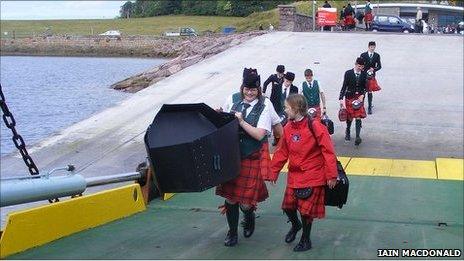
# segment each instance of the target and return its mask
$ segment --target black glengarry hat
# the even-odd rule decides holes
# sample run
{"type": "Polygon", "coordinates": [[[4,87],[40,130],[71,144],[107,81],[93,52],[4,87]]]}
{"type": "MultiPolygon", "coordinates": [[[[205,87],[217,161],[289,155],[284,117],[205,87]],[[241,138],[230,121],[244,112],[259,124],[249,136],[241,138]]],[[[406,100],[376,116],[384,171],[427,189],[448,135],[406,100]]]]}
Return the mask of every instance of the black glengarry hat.
{"type": "Polygon", "coordinates": [[[285,72],[284,78],[290,81],[293,81],[295,78],[295,74],[291,72],[287,72],[286,74],[285,72]]]}
{"type": "Polygon", "coordinates": [[[258,74],[256,69],[250,68],[244,68],[243,73],[243,80],[242,84],[244,87],[251,88],[260,88],[260,77],[258,74]]]}

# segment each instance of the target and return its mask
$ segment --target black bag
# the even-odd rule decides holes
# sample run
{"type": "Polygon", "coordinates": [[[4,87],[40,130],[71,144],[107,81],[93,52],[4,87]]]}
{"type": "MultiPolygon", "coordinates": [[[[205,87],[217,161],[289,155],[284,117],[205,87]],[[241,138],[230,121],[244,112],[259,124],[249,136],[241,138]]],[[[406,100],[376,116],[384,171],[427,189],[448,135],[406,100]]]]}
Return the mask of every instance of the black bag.
{"type": "Polygon", "coordinates": [[[324,114],[321,120],[321,123],[324,124],[327,128],[330,135],[332,135],[334,132],[334,124],[332,120],[330,120],[326,114],[324,114]]]}
{"type": "MultiPolygon", "coordinates": [[[[337,183],[333,189],[330,189],[326,184],[325,189],[325,205],[330,206],[335,206],[341,209],[345,203],[346,205],[349,188],[349,181],[343,168],[341,162],[337,160],[337,170],[338,172],[337,183]]],[[[312,120],[310,117],[309,124],[309,129],[314,136],[314,132],[312,126],[312,120]]]]}
{"type": "Polygon", "coordinates": [[[295,189],[295,196],[299,199],[306,199],[310,197],[312,193],[312,189],[309,187],[307,188],[301,188],[295,189]]]}
{"type": "Polygon", "coordinates": [[[340,161],[337,160],[338,179],[337,177],[338,181],[336,185],[333,189],[330,189],[327,185],[325,188],[325,205],[330,206],[335,206],[341,209],[345,203],[346,205],[349,188],[349,181],[344,170],[342,165],[340,161]]]}

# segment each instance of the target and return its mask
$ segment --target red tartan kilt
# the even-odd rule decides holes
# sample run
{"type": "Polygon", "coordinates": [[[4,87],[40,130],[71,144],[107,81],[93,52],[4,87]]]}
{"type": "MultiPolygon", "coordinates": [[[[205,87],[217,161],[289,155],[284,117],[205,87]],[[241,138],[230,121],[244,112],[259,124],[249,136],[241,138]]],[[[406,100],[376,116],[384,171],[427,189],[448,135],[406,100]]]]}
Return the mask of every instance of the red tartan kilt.
{"type": "Polygon", "coordinates": [[[313,191],[310,197],[306,199],[297,199],[294,193],[294,189],[287,187],[285,191],[284,198],[282,204],[282,210],[298,210],[301,214],[303,216],[307,218],[325,218],[325,190],[324,186],[318,186],[316,187],[312,187],[313,191]]]}
{"type": "Polygon", "coordinates": [[[355,21],[353,17],[354,16],[348,15],[350,16],[346,16],[344,19],[345,26],[346,25],[355,25],[355,21]]]}
{"type": "Polygon", "coordinates": [[[380,91],[381,89],[377,82],[375,78],[372,78],[367,80],[367,88],[369,92],[371,92],[380,91]]]}
{"type": "Polygon", "coordinates": [[[261,159],[260,164],[261,170],[260,174],[263,179],[268,179],[271,173],[271,159],[269,147],[269,143],[267,142],[265,142],[262,147],[261,150],[261,159]]]}
{"type": "Polygon", "coordinates": [[[357,110],[353,109],[352,105],[352,101],[353,101],[359,97],[359,95],[358,94],[355,98],[351,99],[349,99],[345,98],[345,103],[347,111],[347,120],[351,120],[355,118],[366,118],[366,112],[364,106],[364,104],[358,109],[357,110]]]}
{"type": "Polygon", "coordinates": [[[373,17],[372,13],[366,13],[364,18],[366,23],[372,22],[373,18],[373,17]]]}
{"type": "Polygon", "coordinates": [[[248,205],[256,206],[258,202],[261,202],[268,198],[268,192],[263,178],[269,176],[270,170],[270,159],[268,142],[263,144],[261,151],[251,154],[252,158],[262,155],[257,159],[242,159],[240,172],[238,177],[225,183],[221,184],[216,187],[216,195],[222,196],[230,201],[248,205]]]}
{"type": "Polygon", "coordinates": [[[321,110],[320,106],[313,106],[315,107],[310,107],[308,108],[312,108],[316,109],[316,117],[321,118],[321,110]]]}

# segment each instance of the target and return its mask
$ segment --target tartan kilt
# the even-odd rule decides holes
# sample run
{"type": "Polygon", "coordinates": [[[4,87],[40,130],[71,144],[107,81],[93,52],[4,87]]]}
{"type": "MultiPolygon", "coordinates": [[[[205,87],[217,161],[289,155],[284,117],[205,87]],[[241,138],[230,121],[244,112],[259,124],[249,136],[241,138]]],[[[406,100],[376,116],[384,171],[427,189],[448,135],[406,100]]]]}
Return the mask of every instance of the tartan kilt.
{"type": "Polygon", "coordinates": [[[372,22],[373,18],[373,16],[371,12],[367,13],[366,13],[364,18],[366,23],[368,23],[372,22]]]}
{"type": "Polygon", "coordinates": [[[349,15],[345,17],[344,20],[344,24],[348,26],[349,25],[355,25],[355,21],[353,17],[354,16],[349,15]]]}
{"type": "Polygon", "coordinates": [[[261,148],[260,153],[261,151],[261,159],[260,163],[261,171],[260,173],[262,178],[267,180],[271,173],[271,159],[269,147],[269,143],[266,141],[261,148]]]}
{"type": "Polygon", "coordinates": [[[366,118],[366,112],[364,106],[364,102],[362,105],[359,109],[355,110],[352,106],[352,101],[353,101],[359,97],[359,95],[356,95],[355,97],[351,99],[345,98],[345,103],[347,111],[347,120],[351,120],[357,118],[366,118]]]}
{"type": "Polygon", "coordinates": [[[316,109],[316,117],[321,118],[321,107],[318,105],[310,107],[309,107],[308,111],[311,107],[312,108],[316,109]]]}
{"type": "Polygon", "coordinates": [[[376,80],[375,77],[374,78],[368,79],[367,82],[367,88],[369,92],[371,92],[380,91],[381,89],[376,80]]]}
{"type": "Polygon", "coordinates": [[[234,179],[219,185],[216,188],[216,195],[223,197],[232,202],[249,205],[256,207],[257,203],[263,201],[268,198],[268,191],[264,181],[264,177],[268,177],[270,173],[270,163],[269,146],[267,142],[264,142],[259,152],[254,153],[247,158],[241,160],[241,166],[239,176],[234,179]]]}
{"type": "Polygon", "coordinates": [[[298,210],[304,218],[325,218],[325,186],[318,186],[312,187],[313,191],[310,197],[306,199],[300,199],[295,196],[294,189],[287,187],[285,191],[284,198],[282,204],[282,210],[298,210]]]}

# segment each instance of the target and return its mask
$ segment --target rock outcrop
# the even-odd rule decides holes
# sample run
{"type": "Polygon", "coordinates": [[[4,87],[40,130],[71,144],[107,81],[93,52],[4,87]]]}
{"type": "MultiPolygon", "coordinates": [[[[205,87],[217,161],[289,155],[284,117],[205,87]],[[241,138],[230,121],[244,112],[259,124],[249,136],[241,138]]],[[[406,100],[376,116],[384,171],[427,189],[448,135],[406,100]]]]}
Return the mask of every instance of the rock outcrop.
{"type": "Polygon", "coordinates": [[[176,48],[176,53],[179,53],[180,55],[166,63],[142,73],[128,78],[112,85],[112,88],[128,92],[136,92],[165,78],[185,68],[232,47],[258,35],[264,34],[265,32],[260,31],[258,32],[250,32],[238,34],[215,36],[209,36],[190,38],[184,41],[178,46],[176,48]]]}

